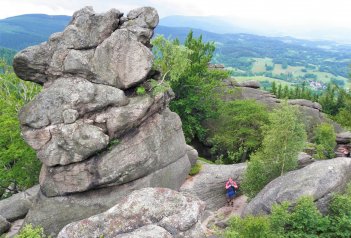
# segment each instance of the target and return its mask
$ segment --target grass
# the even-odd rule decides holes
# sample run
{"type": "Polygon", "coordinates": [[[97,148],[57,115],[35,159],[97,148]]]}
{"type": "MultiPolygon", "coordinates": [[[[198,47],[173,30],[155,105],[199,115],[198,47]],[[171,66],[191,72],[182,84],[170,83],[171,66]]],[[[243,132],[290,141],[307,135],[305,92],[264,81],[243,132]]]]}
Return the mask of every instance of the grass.
{"type": "Polygon", "coordinates": [[[278,79],[262,76],[237,76],[235,77],[234,77],[237,82],[241,82],[250,80],[261,81],[276,82],[277,84],[281,84],[283,86],[287,85],[288,86],[294,85],[292,83],[288,82],[278,79]]]}
{"type": "MultiPolygon", "coordinates": [[[[274,66],[272,71],[273,77],[277,74],[277,76],[282,74],[285,75],[289,74],[293,77],[290,79],[297,80],[303,78],[307,74],[313,74],[317,76],[317,78],[312,80],[316,80],[322,82],[326,84],[330,82],[332,78],[333,79],[341,80],[345,82],[345,88],[351,89],[351,81],[347,78],[341,76],[337,76],[330,73],[318,71],[318,69],[311,69],[301,66],[287,66],[284,70],[281,64],[273,64],[273,60],[270,58],[252,58],[254,61],[252,65],[251,71],[253,74],[258,73],[263,73],[267,72],[266,70],[266,66],[274,66]]],[[[236,76],[235,78],[238,82],[250,80],[262,81],[266,81],[280,83],[284,86],[286,85],[290,86],[293,84],[279,79],[262,76],[236,76]]],[[[241,71],[231,68],[234,71],[239,72],[241,71]]],[[[292,54],[295,52],[291,52],[292,54]]],[[[334,59],[330,59],[331,61],[334,59]]]]}
{"type": "Polygon", "coordinates": [[[196,163],[191,169],[189,173],[190,176],[193,176],[197,174],[201,171],[202,167],[202,164],[198,162],[196,162],[196,163]]]}

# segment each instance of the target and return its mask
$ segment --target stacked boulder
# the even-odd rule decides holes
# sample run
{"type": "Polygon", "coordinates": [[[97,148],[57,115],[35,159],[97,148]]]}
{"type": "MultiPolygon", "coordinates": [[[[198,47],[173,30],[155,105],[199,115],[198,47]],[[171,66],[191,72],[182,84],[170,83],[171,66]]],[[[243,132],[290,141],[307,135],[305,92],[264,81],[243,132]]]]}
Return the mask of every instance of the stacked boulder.
{"type": "Polygon", "coordinates": [[[14,61],[14,70],[21,79],[43,84],[43,91],[21,110],[19,116],[23,136],[27,143],[37,151],[37,156],[43,164],[40,176],[40,192],[24,223],[43,226],[47,233],[56,234],[66,224],[107,210],[131,191],[145,187],[165,187],[177,190],[184,181],[190,169],[190,164],[187,154],[187,149],[179,117],[166,107],[174,94],[169,90],[155,95],[146,82],[153,77],[153,55],[150,49],[150,39],[159,20],[156,10],[150,7],[140,8],[130,11],[126,17],[120,11],[113,9],[103,14],[96,14],[90,6],[74,13],[72,20],[63,32],[53,34],[47,42],[25,49],[16,55],[14,61]],[[143,84],[147,88],[143,94],[137,94],[135,90],[143,84]]]}

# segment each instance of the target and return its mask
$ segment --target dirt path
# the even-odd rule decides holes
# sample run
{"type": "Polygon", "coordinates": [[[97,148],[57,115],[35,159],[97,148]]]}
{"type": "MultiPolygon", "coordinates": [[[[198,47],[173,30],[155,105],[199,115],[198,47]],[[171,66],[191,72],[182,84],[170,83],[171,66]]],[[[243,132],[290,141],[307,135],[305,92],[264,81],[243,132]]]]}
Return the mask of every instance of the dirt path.
{"type": "Polygon", "coordinates": [[[10,238],[17,234],[19,231],[23,223],[24,219],[19,219],[21,220],[17,220],[12,223],[11,222],[11,227],[9,231],[10,232],[4,233],[5,237],[9,237],[10,238]]]}
{"type": "Polygon", "coordinates": [[[226,206],[222,207],[216,211],[211,213],[202,223],[202,226],[205,231],[207,236],[210,236],[214,234],[216,230],[220,230],[225,228],[229,219],[233,216],[240,216],[243,210],[247,204],[247,197],[243,195],[241,195],[234,199],[234,205],[233,207],[229,206],[226,206]]]}

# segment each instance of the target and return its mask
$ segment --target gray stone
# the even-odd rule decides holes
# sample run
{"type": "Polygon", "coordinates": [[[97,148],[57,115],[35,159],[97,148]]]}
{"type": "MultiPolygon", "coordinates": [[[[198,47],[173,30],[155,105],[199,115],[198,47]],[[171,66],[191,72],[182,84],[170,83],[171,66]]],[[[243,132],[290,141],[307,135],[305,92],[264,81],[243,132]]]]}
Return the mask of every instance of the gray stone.
{"type": "Polygon", "coordinates": [[[316,161],[308,154],[304,152],[300,152],[298,155],[298,167],[301,168],[305,167],[310,164],[316,161]]]}
{"type": "Polygon", "coordinates": [[[99,127],[85,123],[82,119],[72,124],[62,124],[50,127],[51,139],[37,151],[37,157],[47,166],[65,165],[82,161],[88,158],[106,147],[109,143],[109,136],[103,133],[102,129],[99,127]]]}
{"type": "Polygon", "coordinates": [[[260,191],[255,198],[253,198],[243,211],[243,216],[251,214],[255,215],[270,213],[273,204],[284,202],[282,201],[296,202],[299,197],[304,196],[311,196],[318,206],[321,211],[325,212],[332,193],[342,192],[351,178],[351,162],[350,158],[341,157],[328,160],[317,161],[301,169],[289,172],[288,173],[273,180],[260,191]]]}
{"type": "Polygon", "coordinates": [[[18,77],[24,80],[32,81],[40,84],[44,84],[48,79],[46,73],[46,69],[48,68],[51,58],[52,57],[48,54],[49,50],[50,52],[48,43],[42,43],[42,44],[34,46],[29,47],[21,51],[15,55],[13,63],[14,70],[18,77]]]}
{"type": "Polygon", "coordinates": [[[225,185],[226,181],[231,177],[234,181],[235,180],[239,185],[243,178],[243,175],[246,169],[246,165],[245,163],[229,165],[214,165],[203,163],[201,171],[197,175],[193,176],[191,180],[187,180],[179,190],[184,193],[193,195],[206,202],[206,209],[215,210],[225,205],[226,204],[225,185]]]}
{"type": "Polygon", "coordinates": [[[346,144],[351,143],[351,132],[349,131],[345,132],[339,133],[336,135],[336,142],[339,144],[346,144]]]}
{"type": "Polygon", "coordinates": [[[292,100],[288,100],[288,104],[293,105],[297,105],[311,108],[316,109],[319,111],[323,110],[322,109],[322,107],[319,103],[310,101],[305,99],[290,99],[292,100]]]}
{"type": "Polygon", "coordinates": [[[188,234],[192,235],[191,237],[205,237],[199,225],[201,217],[205,207],[204,203],[197,199],[191,197],[187,197],[175,191],[164,188],[146,188],[134,192],[122,200],[109,210],[105,212],[83,220],[69,224],[60,231],[58,238],[98,237],[103,236],[107,238],[118,237],[118,235],[123,234],[121,237],[133,237],[131,236],[123,236],[127,233],[140,233],[140,229],[147,230],[151,233],[150,225],[156,225],[167,231],[169,235],[162,230],[166,237],[190,237],[188,234]],[[149,228],[140,228],[147,226],[149,228]]]}
{"type": "Polygon", "coordinates": [[[5,218],[0,215],[0,235],[1,235],[5,233],[10,229],[11,225],[5,218]]]}
{"type": "Polygon", "coordinates": [[[247,81],[246,81],[238,83],[239,88],[240,87],[244,87],[258,89],[260,88],[260,83],[257,81],[253,80],[249,80],[247,81]]]}
{"type": "Polygon", "coordinates": [[[119,21],[121,14],[118,10],[112,9],[107,12],[103,14],[97,14],[94,12],[92,7],[86,7],[74,13],[71,21],[64,31],[62,35],[62,40],[61,44],[64,44],[67,48],[80,49],[85,49],[95,47],[111,35],[113,31],[117,29],[119,21]]]}
{"type": "Polygon", "coordinates": [[[77,110],[72,109],[68,109],[63,111],[63,122],[66,124],[70,124],[75,122],[79,116],[79,114],[77,110]]]}
{"type": "Polygon", "coordinates": [[[113,87],[102,85],[94,84],[82,78],[60,78],[55,81],[47,88],[40,93],[37,97],[22,108],[19,114],[20,124],[37,129],[45,127],[45,126],[59,124],[64,122],[63,113],[66,109],[77,110],[80,116],[86,113],[95,111],[111,105],[118,106],[128,105],[129,99],[125,96],[123,91],[113,87]]]}
{"type": "Polygon", "coordinates": [[[25,217],[33,202],[33,201],[37,194],[39,190],[39,185],[38,185],[26,190],[26,191],[15,194],[8,198],[3,200],[0,200],[0,216],[1,216],[10,222],[14,221],[21,218],[25,217]]]}
{"type": "Polygon", "coordinates": [[[198,154],[197,150],[192,147],[189,145],[187,145],[187,153],[189,160],[191,164],[191,166],[194,166],[196,163],[198,158],[198,154]]]}
{"type": "Polygon", "coordinates": [[[123,198],[135,190],[147,187],[164,187],[176,190],[178,190],[184,182],[187,175],[190,170],[190,164],[186,155],[184,157],[169,165],[142,178],[120,185],[90,190],[85,192],[72,194],[71,195],[54,197],[47,197],[41,193],[40,193],[25,219],[26,224],[32,224],[35,226],[41,225],[44,229],[46,234],[55,235],[66,225],[74,221],[86,218],[105,211],[113,206],[123,198]]]}
{"type": "Polygon", "coordinates": [[[153,65],[153,56],[151,51],[146,46],[134,39],[135,36],[129,31],[125,29],[117,29],[112,35],[96,48],[94,56],[92,60],[92,68],[93,72],[96,76],[93,80],[94,82],[99,83],[107,84],[118,88],[125,89],[129,88],[145,80],[153,65]]]}
{"type": "MultiPolygon", "coordinates": [[[[108,184],[123,184],[147,175],[172,163],[186,155],[185,139],[182,131],[181,122],[178,115],[166,109],[162,114],[156,114],[149,118],[139,127],[137,131],[125,135],[118,144],[111,148],[106,152],[91,158],[86,161],[58,167],[43,167],[40,178],[41,190],[48,196],[56,196],[76,192],[80,192],[108,184]]],[[[77,149],[77,147],[72,146],[72,148],[77,149]]],[[[80,138],[78,134],[77,141],[80,138]]]]}
{"type": "Polygon", "coordinates": [[[153,29],[158,25],[159,21],[159,17],[157,12],[155,8],[149,7],[143,7],[135,9],[134,9],[129,12],[127,16],[129,22],[144,28],[148,28],[153,29]]]}
{"type": "MultiPolygon", "coordinates": [[[[117,29],[119,22],[119,17],[121,17],[121,13],[117,10],[113,9],[103,14],[96,14],[91,7],[86,7],[74,13],[73,18],[63,32],[53,34],[50,38],[48,42],[37,46],[30,47],[17,54],[14,60],[14,69],[16,73],[20,78],[42,84],[55,79],[63,75],[63,71],[64,61],[67,56],[78,52],[69,50],[81,50],[83,55],[88,50],[96,47],[112,34],[117,29]]],[[[66,70],[70,73],[75,73],[80,70],[84,62],[77,62],[70,60],[71,65],[65,64],[66,70]],[[74,67],[78,67],[78,69],[72,68],[74,67]]]]}
{"type": "Polygon", "coordinates": [[[157,225],[151,224],[153,225],[146,225],[136,229],[134,231],[127,233],[121,234],[113,237],[118,238],[173,238],[173,236],[168,231],[161,227],[157,225]]]}

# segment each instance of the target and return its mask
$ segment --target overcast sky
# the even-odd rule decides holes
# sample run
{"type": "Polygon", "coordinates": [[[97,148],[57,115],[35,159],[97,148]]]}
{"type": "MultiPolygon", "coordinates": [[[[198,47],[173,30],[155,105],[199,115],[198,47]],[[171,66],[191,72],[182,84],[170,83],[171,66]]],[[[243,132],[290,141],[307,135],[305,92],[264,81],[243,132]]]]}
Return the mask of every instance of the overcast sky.
{"type": "Polygon", "coordinates": [[[73,12],[87,5],[93,6],[96,12],[103,12],[111,8],[116,8],[125,12],[140,6],[152,6],[157,9],[161,17],[172,15],[206,16],[210,15],[231,17],[234,21],[245,21],[254,24],[268,25],[283,28],[301,28],[312,27],[320,29],[325,28],[339,28],[351,32],[351,0],[1,0],[0,19],[12,16],[29,13],[44,13],[54,15],[72,15],[73,12]]]}

